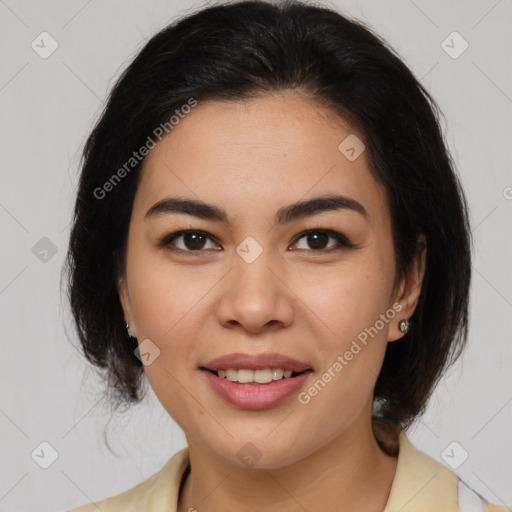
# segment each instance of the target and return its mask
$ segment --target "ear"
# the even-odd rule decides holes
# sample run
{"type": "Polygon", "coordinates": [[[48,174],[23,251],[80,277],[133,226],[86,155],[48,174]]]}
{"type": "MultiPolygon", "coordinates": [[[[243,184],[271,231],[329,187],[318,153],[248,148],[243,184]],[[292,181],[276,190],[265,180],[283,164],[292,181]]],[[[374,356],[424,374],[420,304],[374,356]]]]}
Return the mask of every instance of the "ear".
{"type": "Polygon", "coordinates": [[[416,308],[421,291],[426,265],[426,256],[427,246],[425,234],[420,234],[417,239],[415,255],[409,266],[406,274],[401,281],[396,294],[394,302],[398,302],[402,308],[397,314],[390,326],[388,337],[389,342],[395,341],[403,337],[404,333],[399,330],[399,322],[403,319],[410,319],[416,308]]]}
{"type": "Polygon", "coordinates": [[[122,276],[117,279],[117,287],[119,295],[121,305],[123,310],[125,321],[130,324],[130,332],[132,336],[136,337],[136,329],[134,323],[134,318],[132,314],[131,304],[125,276],[122,276]]]}

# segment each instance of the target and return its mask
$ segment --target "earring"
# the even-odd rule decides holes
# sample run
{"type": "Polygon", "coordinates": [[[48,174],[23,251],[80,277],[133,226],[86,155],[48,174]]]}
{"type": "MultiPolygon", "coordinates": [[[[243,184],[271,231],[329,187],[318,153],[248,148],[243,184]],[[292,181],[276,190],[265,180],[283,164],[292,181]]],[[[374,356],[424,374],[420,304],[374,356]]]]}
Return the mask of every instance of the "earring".
{"type": "Polygon", "coordinates": [[[129,328],[129,323],[127,322],[125,322],[125,324],[127,332],[129,338],[133,338],[135,337],[131,335],[129,328]]]}
{"type": "Polygon", "coordinates": [[[409,323],[408,319],[402,319],[399,323],[399,328],[402,333],[407,333],[409,329],[410,325],[410,321],[409,323]]]}

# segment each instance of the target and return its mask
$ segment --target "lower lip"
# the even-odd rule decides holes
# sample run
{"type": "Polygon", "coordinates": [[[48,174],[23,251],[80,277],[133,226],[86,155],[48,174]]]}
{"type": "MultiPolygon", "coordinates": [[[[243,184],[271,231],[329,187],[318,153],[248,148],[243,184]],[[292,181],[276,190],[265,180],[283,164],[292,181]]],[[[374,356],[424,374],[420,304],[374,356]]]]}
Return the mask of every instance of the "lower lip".
{"type": "Polygon", "coordinates": [[[312,371],[307,371],[300,374],[295,377],[282,379],[268,384],[243,384],[230,381],[224,378],[220,378],[211,372],[206,370],[201,370],[208,380],[213,389],[223,398],[233,406],[245,409],[262,409],[274,406],[282,402],[295,393],[309,376],[312,371]]]}

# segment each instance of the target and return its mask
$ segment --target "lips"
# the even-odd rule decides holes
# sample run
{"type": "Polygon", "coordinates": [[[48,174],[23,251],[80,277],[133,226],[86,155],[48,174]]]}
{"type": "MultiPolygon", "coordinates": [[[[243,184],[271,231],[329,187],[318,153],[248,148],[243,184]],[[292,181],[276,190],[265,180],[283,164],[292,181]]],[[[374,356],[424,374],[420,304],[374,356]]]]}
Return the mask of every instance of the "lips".
{"type": "Polygon", "coordinates": [[[217,372],[218,370],[239,369],[244,369],[261,370],[269,368],[279,368],[285,370],[289,370],[295,373],[299,373],[313,369],[308,364],[277,353],[248,354],[242,353],[234,353],[225,355],[209,361],[199,368],[217,372]]]}
{"type": "Polygon", "coordinates": [[[234,353],[217,358],[206,363],[199,368],[213,391],[225,401],[236,408],[253,410],[273,407],[283,402],[299,391],[313,372],[312,368],[307,364],[280,354],[272,353],[266,353],[254,355],[239,353],[234,353]],[[280,372],[284,371],[292,374],[287,378],[282,378],[263,384],[253,382],[249,383],[232,382],[218,375],[218,371],[235,370],[252,370],[279,369],[280,372]]]}
{"type": "Polygon", "coordinates": [[[236,382],[231,382],[225,379],[219,377],[211,371],[204,369],[200,371],[213,391],[223,400],[233,406],[240,409],[258,410],[270,408],[278,405],[288,399],[299,391],[311,374],[311,371],[305,371],[294,377],[284,379],[267,384],[244,384],[236,382]]]}

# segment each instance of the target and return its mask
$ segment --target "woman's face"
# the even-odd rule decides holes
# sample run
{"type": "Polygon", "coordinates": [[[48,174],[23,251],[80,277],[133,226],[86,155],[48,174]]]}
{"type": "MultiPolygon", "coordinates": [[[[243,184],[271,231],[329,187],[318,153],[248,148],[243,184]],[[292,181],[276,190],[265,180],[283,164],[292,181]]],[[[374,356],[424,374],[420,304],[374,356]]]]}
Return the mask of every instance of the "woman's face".
{"type": "Polygon", "coordinates": [[[345,433],[369,430],[373,391],[388,341],[400,338],[397,322],[413,313],[406,301],[392,295],[395,270],[390,215],[384,191],[369,171],[367,156],[355,138],[363,139],[348,126],[296,92],[242,102],[200,102],[147,156],[134,202],[129,232],[126,273],[119,285],[126,320],[141,346],[147,378],[160,402],[185,432],[189,445],[193,443],[234,464],[245,465],[246,455],[258,458],[258,467],[275,468],[302,459],[345,433]],[[236,380],[277,378],[270,383],[231,383],[206,369],[270,369],[266,371],[227,372],[236,380]],[[184,214],[170,204],[150,209],[159,202],[175,198],[209,204],[184,214]],[[258,355],[273,353],[285,359],[236,359],[216,365],[211,361],[230,354],[258,355]],[[280,380],[281,370],[294,366],[286,357],[302,363],[307,370],[296,377],[280,380]],[[308,207],[289,209],[295,204],[329,196],[342,196],[345,200],[311,202],[308,207]],[[170,234],[182,230],[191,231],[172,240],[170,234]]]}

